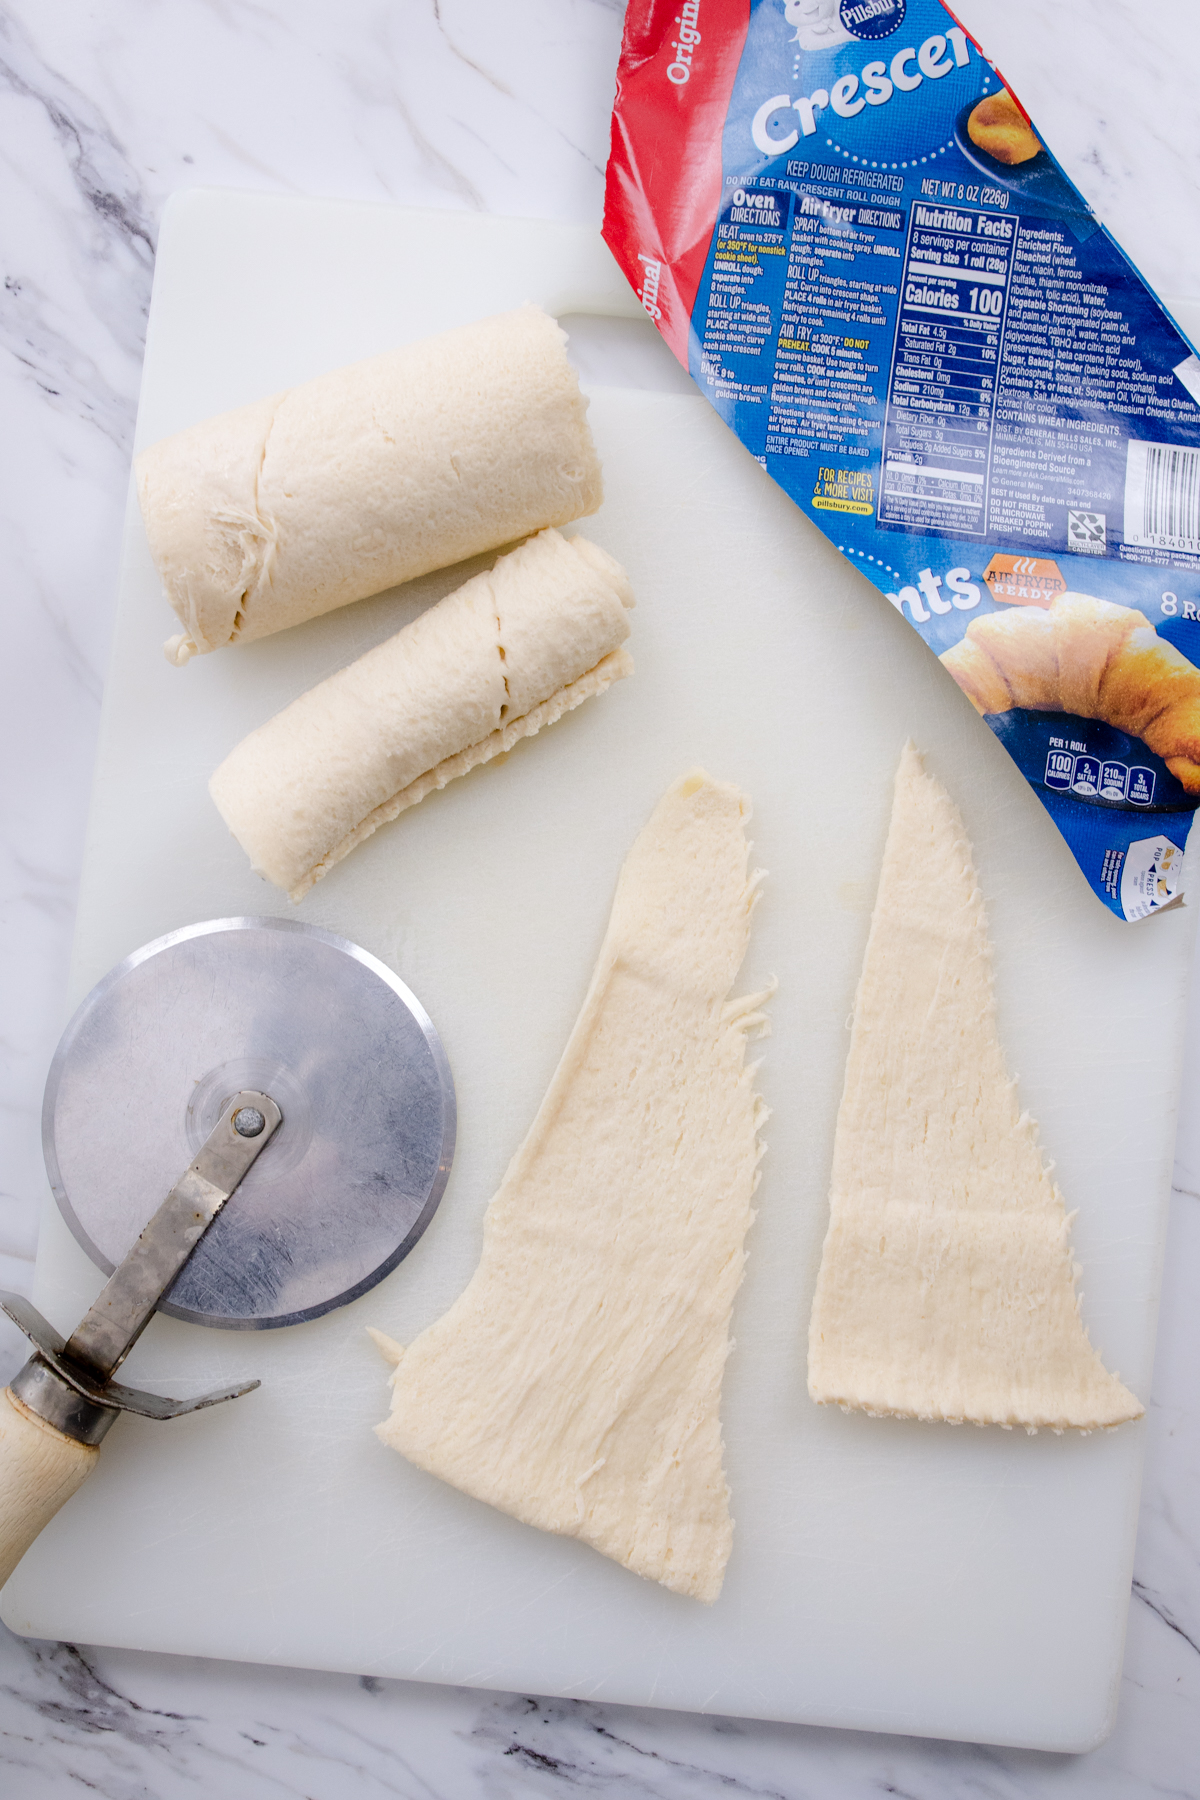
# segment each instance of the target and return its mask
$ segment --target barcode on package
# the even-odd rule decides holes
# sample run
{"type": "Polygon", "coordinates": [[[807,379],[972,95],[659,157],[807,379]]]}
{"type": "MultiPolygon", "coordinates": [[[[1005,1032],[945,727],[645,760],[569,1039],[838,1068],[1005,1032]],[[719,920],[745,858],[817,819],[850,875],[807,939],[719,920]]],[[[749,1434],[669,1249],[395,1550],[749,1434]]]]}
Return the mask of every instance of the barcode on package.
{"type": "Polygon", "coordinates": [[[1124,540],[1129,545],[1200,553],[1200,450],[1133,440],[1129,441],[1124,503],[1124,540]]]}

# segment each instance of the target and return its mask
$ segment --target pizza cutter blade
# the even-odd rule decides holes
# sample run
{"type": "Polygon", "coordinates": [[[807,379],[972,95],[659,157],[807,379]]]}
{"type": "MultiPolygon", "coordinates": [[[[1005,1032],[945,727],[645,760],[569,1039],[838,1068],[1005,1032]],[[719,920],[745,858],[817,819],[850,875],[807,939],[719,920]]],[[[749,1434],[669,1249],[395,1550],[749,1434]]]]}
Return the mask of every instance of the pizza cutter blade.
{"type": "Polygon", "coordinates": [[[419,1002],[387,967],[358,946],[316,927],[267,917],[211,921],[166,935],[131,955],[99,983],[72,1018],[52,1062],[43,1106],[43,1141],[51,1186],[75,1238],[111,1279],[69,1340],[18,1296],[0,1295],[0,1306],[33,1340],[36,1352],[0,1398],[0,1586],[47,1520],[91,1472],[104,1434],[122,1409],[162,1419],[237,1396],[258,1382],[182,1402],[138,1392],[112,1378],[156,1309],[204,1325],[263,1330],[315,1318],[367,1292],[402,1260],[428,1225],[448,1180],[456,1127],[454,1088],[441,1040],[419,1002]]]}

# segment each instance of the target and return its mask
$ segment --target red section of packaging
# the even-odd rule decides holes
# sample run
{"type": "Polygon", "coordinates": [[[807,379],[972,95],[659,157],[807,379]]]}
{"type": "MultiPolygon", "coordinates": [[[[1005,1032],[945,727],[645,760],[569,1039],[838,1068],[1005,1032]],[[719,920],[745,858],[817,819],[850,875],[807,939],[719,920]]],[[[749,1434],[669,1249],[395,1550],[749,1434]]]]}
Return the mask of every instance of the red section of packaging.
{"type": "Polygon", "coordinates": [[[749,23],[750,0],[651,0],[628,15],[618,71],[602,233],[638,296],[683,366],[687,368],[690,317],[707,255],[721,191],[723,126],[749,23]]]}

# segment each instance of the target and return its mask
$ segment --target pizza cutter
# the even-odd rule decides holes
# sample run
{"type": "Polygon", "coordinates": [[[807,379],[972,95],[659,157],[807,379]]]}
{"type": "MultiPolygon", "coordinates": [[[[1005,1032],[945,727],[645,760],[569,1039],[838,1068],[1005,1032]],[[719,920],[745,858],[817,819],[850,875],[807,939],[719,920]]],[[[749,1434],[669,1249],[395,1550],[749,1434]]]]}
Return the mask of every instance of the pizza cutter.
{"type": "Polygon", "coordinates": [[[437,1030],[415,997],[384,964],[359,947],[322,929],[293,921],[248,917],[205,922],[168,934],[136,951],[101,980],[71,1020],[52,1061],[43,1103],[43,1146],[53,1193],[74,1237],[110,1280],[68,1339],[22,1297],[0,1293],[0,1307],[34,1342],[34,1353],[0,1397],[0,1586],[41,1529],[94,1468],[102,1440],[122,1410],[164,1420],[240,1396],[259,1386],[257,1380],[179,1401],[127,1387],[113,1377],[157,1310],[199,1325],[258,1331],[314,1319],[366,1293],[409,1253],[434,1215],[449,1174],[457,1125],[453,1081],[437,1030]]]}

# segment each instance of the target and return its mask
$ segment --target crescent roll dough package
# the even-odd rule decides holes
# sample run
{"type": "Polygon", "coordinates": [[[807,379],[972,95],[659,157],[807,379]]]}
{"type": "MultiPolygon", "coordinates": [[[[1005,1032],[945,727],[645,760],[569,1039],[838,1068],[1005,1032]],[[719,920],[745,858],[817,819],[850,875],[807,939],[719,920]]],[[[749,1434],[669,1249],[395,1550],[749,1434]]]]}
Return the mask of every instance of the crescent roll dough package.
{"type": "Polygon", "coordinates": [[[1065,837],[1093,891],[1118,917],[1136,921],[1180,896],[1186,839],[1200,796],[1200,359],[1067,177],[999,71],[939,0],[630,0],[626,14],[608,169],[604,235],[647,312],[716,411],[792,499],[921,636],[1003,743],[1065,837]]]}
{"type": "Polygon", "coordinates": [[[151,446],[136,459],[139,500],[154,561],[183,630],[165,645],[169,659],[177,663],[236,641],[259,638],[431,571],[593,513],[603,500],[600,467],[586,418],[587,404],[565,352],[565,334],[541,308],[528,305],[329,373],[298,387],[204,422],[151,446]]]}

